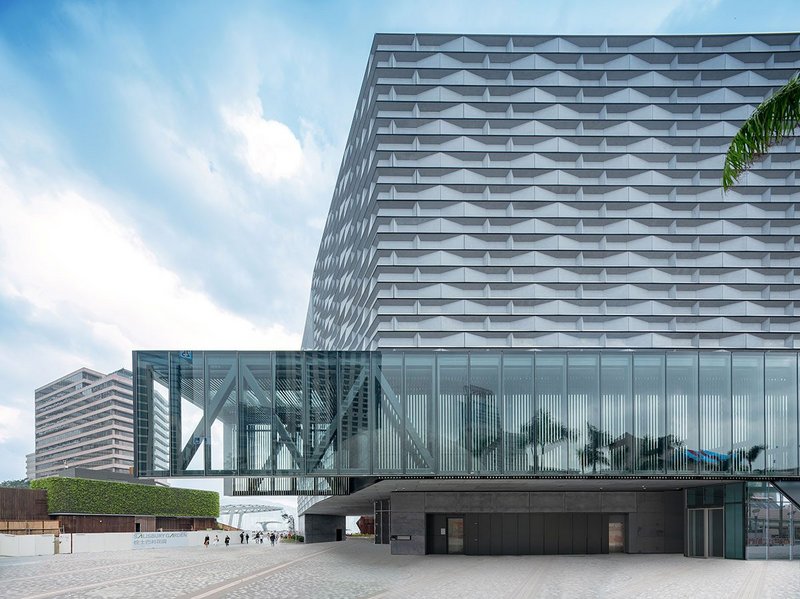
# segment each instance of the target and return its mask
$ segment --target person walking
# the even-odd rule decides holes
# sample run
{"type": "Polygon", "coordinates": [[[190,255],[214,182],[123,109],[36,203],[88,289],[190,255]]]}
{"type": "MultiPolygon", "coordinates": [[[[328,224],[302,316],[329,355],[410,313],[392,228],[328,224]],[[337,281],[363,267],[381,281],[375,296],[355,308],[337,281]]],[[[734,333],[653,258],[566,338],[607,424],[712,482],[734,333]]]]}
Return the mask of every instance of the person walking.
{"type": "Polygon", "coordinates": [[[218,535],[215,535],[215,538],[213,542],[214,546],[217,546],[219,543],[219,539],[218,535]]]}
{"type": "Polygon", "coordinates": [[[243,530],[240,534],[240,544],[244,544],[244,533],[243,530]]]}
{"type": "Polygon", "coordinates": [[[203,543],[206,548],[208,548],[210,541],[210,539],[208,535],[206,535],[203,543]]]}
{"type": "Polygon", "coordinates": [[[230,538],[227,534],[224,540],[225,546],[228,547],[230,542],[230,538]]]}
{"type": "Polygon", "coordinates": [[[248,545],[249,543],[250,536],[248,532],[245,536],[246,542],[248,545]]]}
{"type": "Polygon", "coordinates": [[[273,531],[270,535],[270,539],[272,547],[273,546],[275,546],[276,536],[274,532],[273,531]]]}

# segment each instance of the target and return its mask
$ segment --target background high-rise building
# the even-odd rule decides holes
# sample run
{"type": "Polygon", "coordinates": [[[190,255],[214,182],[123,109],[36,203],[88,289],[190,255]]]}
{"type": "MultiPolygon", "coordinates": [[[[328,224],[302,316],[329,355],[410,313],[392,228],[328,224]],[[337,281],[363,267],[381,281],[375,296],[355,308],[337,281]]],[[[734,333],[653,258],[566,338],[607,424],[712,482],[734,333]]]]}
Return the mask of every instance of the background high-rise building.
{"type": "Polygon", "coordinates": [[[131,372],[124,368],[109,374],[103,374],[84,367],[35,390],[35,478],[55,475],[72,468],[86,468],[128,474],[133,464],[133,409],[131,372]]]}
{"type": "Polygon", "coordinates": [[[800,39],[796,33],[760,35],[569,36],[380,34],[374,40],[314,272],[304,347],[335,350],[404,347],[594,347],[799,348],[798,323],[800,292],[796,171],[800,162],[795,139],[776,147],[747,174],[735,190],[723,195],[720,186],[722,159],[732,136],[757,105],[800,69],[800,39]]]}
{"type": "Polygon", "coordinates": [[[35,452],[26,455],[26,480],[35,480],[36,476],[35,458],[36,456],[35,452]]]}

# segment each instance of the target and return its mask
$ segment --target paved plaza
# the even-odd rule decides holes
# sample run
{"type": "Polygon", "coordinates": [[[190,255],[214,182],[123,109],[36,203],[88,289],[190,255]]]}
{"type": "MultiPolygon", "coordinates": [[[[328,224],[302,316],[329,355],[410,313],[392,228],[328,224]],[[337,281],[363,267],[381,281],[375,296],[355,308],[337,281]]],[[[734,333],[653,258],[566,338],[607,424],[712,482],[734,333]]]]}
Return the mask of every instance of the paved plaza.
{"type": "Polygon", "coordinates": [[[296,598],[442,598],[449,597],[485,599],[489,597],[589,597],[800,598],[800,562],[769,562],[689,559],[678,555],[533,556],[478,557],[474,556],[390,556],[387,546],[377,546],[364,539],[352,539],[345,542],[323,544],[241,545],[148,550],[20,558],[0,558],[0,597],[11,599],[79,598],[190,598],[205,599],[221,597],[296,598]]]}

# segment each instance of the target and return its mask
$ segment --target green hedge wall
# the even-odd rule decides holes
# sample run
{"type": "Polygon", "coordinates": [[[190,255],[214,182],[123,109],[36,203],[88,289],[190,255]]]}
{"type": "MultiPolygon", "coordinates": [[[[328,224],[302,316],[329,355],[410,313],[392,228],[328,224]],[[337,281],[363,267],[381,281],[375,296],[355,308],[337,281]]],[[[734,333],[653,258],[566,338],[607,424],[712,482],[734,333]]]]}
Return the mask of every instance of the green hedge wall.
{"type": "Polygon", "coordinates": [[[215,492],[74,478],[51,477],[32,481],[31,488],[48,490],[48,511],[52,514],[150,515],[155,516],[219,517],[219,494],[215,492]]]}

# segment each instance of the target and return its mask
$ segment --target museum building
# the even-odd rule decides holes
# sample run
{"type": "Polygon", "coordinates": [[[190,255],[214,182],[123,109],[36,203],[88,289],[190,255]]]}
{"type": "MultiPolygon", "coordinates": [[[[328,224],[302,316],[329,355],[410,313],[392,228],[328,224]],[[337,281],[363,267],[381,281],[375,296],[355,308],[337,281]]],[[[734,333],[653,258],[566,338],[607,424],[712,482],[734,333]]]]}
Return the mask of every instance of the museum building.
{"type": "Polygon", "coordinates": [[[720,189],[722,159],[732,136],[754,108],[800,69],[800,33],[666,36],[541,36],[378,34],[374,39],[314,271],[302,352],[136,351],[133,359],[137,476],[224,476],[229,495],[300,495],[301,526],[308,542],[342,539],[345,515],[374,515],[377,543],[389,543],[394,554],[454,553],[487,554],[683,553],[688,556],[763,559],[800,558],[798,360],[800,348],[800,261],[796,141],[777,146],[727,194],[720,189]]]}

